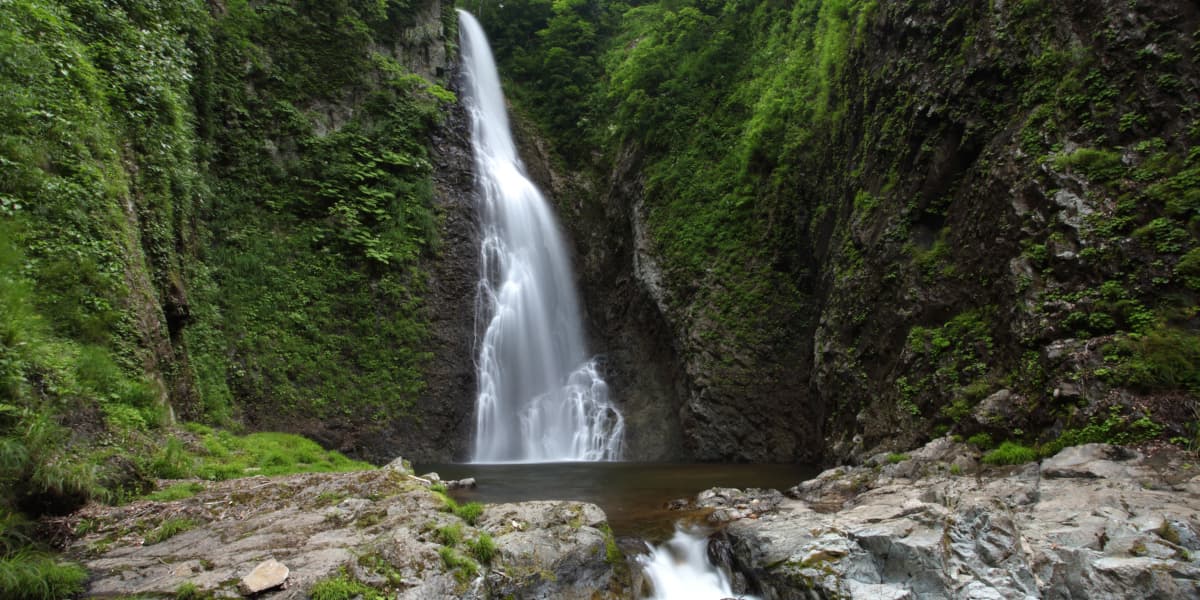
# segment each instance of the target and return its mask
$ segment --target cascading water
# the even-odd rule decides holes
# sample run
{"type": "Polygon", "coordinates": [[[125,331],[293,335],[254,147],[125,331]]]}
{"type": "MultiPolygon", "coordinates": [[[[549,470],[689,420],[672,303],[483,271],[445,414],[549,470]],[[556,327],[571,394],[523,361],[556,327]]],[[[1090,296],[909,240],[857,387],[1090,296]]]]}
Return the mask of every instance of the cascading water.
{"type": "Polygon", "coordinates": [[[473,16],[459,9],[465,88],[464,101],[471,118],[473,146],[481,199],[481,272],[476,310],[477,323],[488,323],[478,346],[477,365],[479,389],[476,406],[475,462],[530,462],[620,459],[624,419],[608,400],[607,387],[585,349],[579,306],[565,244],[548,204],[524,172],[512,140],[498,73],[484,32],[473,16]]]}
{"type": "Polygon", "coordinates": [[[651,582],[652,594],[648,600],[722,600],[728,598],[740,598],[746,600],[755,600],[750,596],[735,596],[728,576],[709,561],[707,552],[708,538],[700,533],[677,528],[673,538],[659,545],[651,547],[649,554],[639,557],[645,577],[651,582]]]}

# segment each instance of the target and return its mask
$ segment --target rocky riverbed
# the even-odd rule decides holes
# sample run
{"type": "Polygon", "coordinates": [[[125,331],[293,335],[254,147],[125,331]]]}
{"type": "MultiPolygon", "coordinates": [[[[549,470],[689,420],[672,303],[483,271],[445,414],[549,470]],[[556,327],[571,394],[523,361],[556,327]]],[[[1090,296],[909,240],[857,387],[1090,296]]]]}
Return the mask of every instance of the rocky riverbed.
{"type": "Polygon", "coordinates": [[[89,506],[75,516],[74,530],[82,534],[69,545],[67,554],[81,561],[92,574],[87,597],[171,596],[190,589],[199,597],[308,598],[316,585],[368,586],[389,598],[628,598],[628,572],[618,555],[603,512],[596,505],[574,502],[532,502],[488,505],[476,519],[465,519],[447,510],[447,503],[399,460],[385,468],[365,472],[244,479],[206,484],[194,497],[168,502],[139,501],[121,507],[89,506]],[[482,549],[484,536],[492,539],[493,551],[482,549]]]}
{"type": "MultiPolygon", "coordinates": [[[[769,600],[801,598],[826,599],[1200,598],[1200,464],[1194,455],[1171,447],[1139,450],[1096,444],[1069,448],[1039,463],[1008,467],[983,467],[974,449],[946,438],[904,455],[880,453],[859,466],[831,469],[786,491],[712,488],[678,507],[699,510],[718,530],[709,544],[709,557],[730,575],[736,591],[769,600]]],[[[621,549],[632,555],[643,548],[637,540],[614,541],[602,509],[589,503],[549,501],[491,504],[471,520],[455,514],[428,481],[398,461],[383,469],[358,473],[314,474],[208,483],[194,497],[168,502],[141,501],[119,507],[90,506],[73,517],[77,536],[67,550],[92,572],[88,596],[172,595],[189,588],[218,597],[306,598],[332,580],[368,586],[390,598],[631,598],[648,591],[634,561],[622,558],[621,549]],[[484,537],[492,539],[493,552],[478,550],[484,537]]]]}
{"type": "Polygon", "coordinates": [[[965,599],[1200,598],[1200,470],[1194,455],[1166,447],[1144,452],[1097,444],[1068,448],[1043,462],[1014,467],[981,469],[974,449],[942,438],[908,455],[877,455],[860,467],[831,469],[783,494],[772,491],[710,490],[700,495],[696,504],[713,510],[709,520],[726,525],[709,552],[741,575],[735,578],[743,589],[767,598],[965,599]]]}

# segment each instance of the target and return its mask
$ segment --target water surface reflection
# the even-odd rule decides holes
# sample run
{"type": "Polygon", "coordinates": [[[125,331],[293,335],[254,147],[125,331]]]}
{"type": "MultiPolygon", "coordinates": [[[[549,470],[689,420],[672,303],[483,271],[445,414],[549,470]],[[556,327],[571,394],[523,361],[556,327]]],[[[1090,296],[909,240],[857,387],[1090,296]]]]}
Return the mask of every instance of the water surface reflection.
{"type": "Polygon", "coordinates": [[[416,464],[417,474],[435,471],[444,479],[476,478],[478,488],[453,491],[454,497],[461,502],[475,501],[487,503],[515,502],[529,500],[575,500],[595,503],[605,511],[617,536],[635,536],[655,541],[670,538],[681,513],[667,509],[665,505],[673,499],[691,498],[698,492],[712,487],[769,488],[784,490],[816,474],[818,470],[812,466],[764,464],[695,464],[607,462],[571,462],[567,463],[501,464],[416,464]]]}

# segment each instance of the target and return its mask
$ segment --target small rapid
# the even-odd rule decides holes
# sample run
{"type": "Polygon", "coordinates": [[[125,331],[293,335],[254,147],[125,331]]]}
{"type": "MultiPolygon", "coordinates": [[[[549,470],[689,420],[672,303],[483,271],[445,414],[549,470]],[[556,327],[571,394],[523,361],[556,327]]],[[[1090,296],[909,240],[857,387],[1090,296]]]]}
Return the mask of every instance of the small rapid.
{"type": "Polygon", "coordinates": [[[710,561],[708,550],[709,540],[702,532],[677,526],[674,536],[661,544],[650,547],[650,552],[638,558],[643,568],[643,574],[650,583],[651,595],[645,597],[649,600],[723,600],[729,598],[739,598],[747,600],[756,600],[754,596],[734,595],[729,575],[710,561]]]}
{"type": "Polygon", "coordinates": [[[480,195],[481,247],[476,320],[483,332],[477,343],[478,388],[473,462],[487,463],[619,460],[621,456],[624,425],[622,416],[612,404],[596,361],[588,355],[582,329],[582,320],[567,248],[549,204],[525,173],[511,135],[498,72],[483,29],[471,14],[459,9],[464,85],[464,102],[471,120],[471,136],[480,195]]]}

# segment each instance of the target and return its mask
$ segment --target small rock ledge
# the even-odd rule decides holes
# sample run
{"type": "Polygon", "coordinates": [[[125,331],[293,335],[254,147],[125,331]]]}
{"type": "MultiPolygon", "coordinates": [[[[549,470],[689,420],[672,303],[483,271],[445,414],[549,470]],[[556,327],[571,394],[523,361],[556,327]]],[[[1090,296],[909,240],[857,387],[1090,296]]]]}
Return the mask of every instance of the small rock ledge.
{"type": "Polygon", "coordinates": [[[593,599],[626,597],[629,572],[605,557],[613,541],[603,512],[594,505],[576,502],[534,502],[488,505],[472,524],[445,510],[445,502],[430,490],[430,481],[416,477],[401,460],[384,468],[365,472],[249,478],[209,484],[194,497],[170,502],[142,501],[119,507],[92,505],[77,514],[76,532],[86,532],[68,546],[67,554],[83,563],[92,575],[85,597],[173,596],[186,585],[205,597],[283,599],[309,598],[314,585],[331,578],[352,579],[392,598],[404,599],[513,597],[518,598],[593,599]],[[492,540],[493,550],[481,553],[476,547],[485,536],[492,540]]]}
{"type": "Polygon", "coordinates": [[[962,599],[1200,598],[1200,468],[1192,455],[1168,447],[1147,454],[1097,443],[1069,448],[1039,464],[980,471],[973,448],[941,438],[906,456],[877,456],[861,467],[832,469],[788,491],[789,498],[765,501],[760,494],[736,500],[729,490],[706,491],[714,521],[729,521],[725,531],[733,546],[732,568],[743,570],[750,590],[766,598],[962,599]],[[759,505],[776,505],[766,512],[727,510],[730,503],[746,505],[757,498],[759,505]]]}

